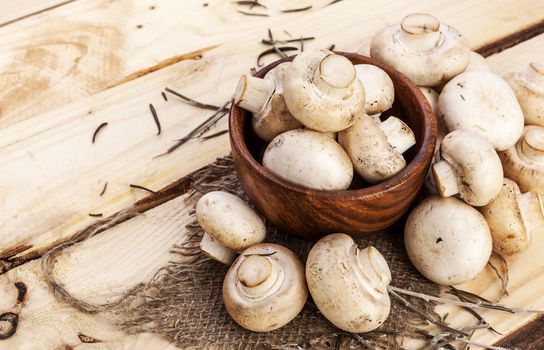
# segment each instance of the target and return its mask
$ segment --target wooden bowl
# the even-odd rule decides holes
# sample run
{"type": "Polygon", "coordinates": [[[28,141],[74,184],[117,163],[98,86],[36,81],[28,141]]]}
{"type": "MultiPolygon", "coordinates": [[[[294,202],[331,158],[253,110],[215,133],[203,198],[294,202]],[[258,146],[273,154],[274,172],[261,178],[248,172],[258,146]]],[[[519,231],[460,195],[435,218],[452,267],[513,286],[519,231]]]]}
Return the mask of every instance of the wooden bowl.
{"type": "MultiPolygon", "coordinates": [[[[372,64],[385,70],[393,81],[395,89],[395,102],[391,113],[405,121],[415,133],[417,144],[404,154],[407,160],[407,167],[393,178],[378,184],[361,188],[360,181],[354,180],[358,189],[342,191],[324,191],[305,188],[281,179],[262,166],[257,160],[265,144],[254,133],[251,126],[251,114],[233,104],[229,115],[230,140],[236,171],[247,194],[260,211],[276,226],[300,238],[311,240],[316,240],[329,233],[342,232],[357,236],[361,236],[387,228],[399,219],[408,209],[422,186],[433,155],[436,136],[436,122],[430,106],[416,85],[401,73],[386,65],[367,57],[351,53],[336,52],[351,60],[353,64],[372,64]]],[[[255,76],[262,78],[267,72],[279,64],[294,59],[290,57],[271,64],[258,71],[255,76]]]]}

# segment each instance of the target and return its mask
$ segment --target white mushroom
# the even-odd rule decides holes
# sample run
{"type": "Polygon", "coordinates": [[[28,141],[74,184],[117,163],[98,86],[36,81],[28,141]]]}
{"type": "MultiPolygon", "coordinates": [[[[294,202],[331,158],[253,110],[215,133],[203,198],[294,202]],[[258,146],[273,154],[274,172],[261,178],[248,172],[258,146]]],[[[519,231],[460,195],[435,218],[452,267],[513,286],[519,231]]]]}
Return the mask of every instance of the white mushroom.
{"type": "Polygon", "coordinates": [[[444,285],[457,285],[468,281],[476,277],[485,267],[490,257],[492,250],[492,240],[489,228],[483,216],[474,208],[454,197],[447,198],[431,197],[421,202],[410,214],[405,225],[404,240],[407,253],[410,260],[420,273],[433,282],[444,285]]]}
{"type": "Polygon", "coordinates": [[[449,197],[457,194],[467,203],[474,206],[483,206],[492,201],[499,193],[502,187],[503,171],[499,157],[493,148],[486,139],[479,135],[469,131],[457,130],[448,134],[441,143],[440,150],[441,160],[437,161],[432,167],[435,182],[442,197],[449,197]]]}
{"type": "Polygon", "coordinates": [[[279,177],[283,179],[308,188],[323,190],[344,190],[348,188],[353,177],[353,166],[347,154],[337,142],[329,136],[322,133],[306,129],[295,129],[281,134],[272,140],[265,150],[263,161],[263,166],[279,177]]]}
{"type": "Polygon", "coordinates": [[[477,53],[473,51],[470,52],[470,57],[469,62],[464,72],[475,71],[479,71],[492,72],[491,68],[484,57],[477,53]]]}
{"type": "Polygon", "coordinates": [[[525,124],[544,126],[544,65],[537,63],[530,63],[527,69],[521,73],[511,73],[505,76],[505,79],[510,85],[514,91],[523,111],[525,118],[525,124]]]}
{"type": "Polygon", "coordinates": [[[421,86],[419,88],[421,92],[422,92],[426,99],[429,103],[434,114],[435,113],[436,115],[437,111],[438,97],[439,97],[438,93],[433,89],[429,87],[425,87],[421,86]]]}
{"type": "Polygon", "coordinates": [[[460,74],[447,83],[439,96],[438,107],[439,111],[438,116],[444,123],[448,131],[459,130],[469,130],[480,134],[488,139],[495,149],[499,151],[507,149],[514,145],[521,135],[524,121],[522,111],[512,90],[502,78],[492,73],[477,71],[473,71],[460,74]]]}
{"type": "Polygon", "coordinates": [[[241,251],[264,240],[266,235],[266,229],[262,219],[248,204],[238,197],[229,193],[220,191],[214,191],[206,194],[199,199],[196,206],[196,216],[199,223],[205,233],[200,244],[200,249],[210,257],[224,264],[229,265],[234,260],[236,253],[241,251]]]}
{"type": "Polygon", "coordinates": [[[349,235],[339,233],[329,235],[318,241],[310,251],[306,264],[306,277],[311,296],[322,314],[333,324],[344,331],[358,333],[372,331],[381,325],[386,319],[390,310],[390,301],[387,288],[391,280],[391,275],[387,262],[377,249],[371,246],[361,250],[349,235]]]}
{"type": "Polygon", "coordinates": [[[283,81],[286,69],[290,63],[286,62],[277,66],[266,74],[263,80],[252,76],[245,75],[241,77],[237,87],[234,99],[235,104],[253,113],[252,124],[253,129],[258,136],[262,139],[269,142],[276,136],[283,132],[301,127],[303,125],[291,115],[287,108],[283,95],[283,81]]]}
{"type": "Polygon", "coordinates": [[[357,117],[354,125],[338,134],[338,140],[349,156],[357,173],[368,182],[372,184],[387,180],[402,171],[406,166],[406,162],[402,155],[410,147],[415,144],[415,138],[413,133],[410,128],[399,119],[395,117],[389,117],[386,121],[379,123],[373,118],[361,112],[357,117]]]}
{"type": "Polygon", "coordinates": [[[466,67],[469,61],[469,46],[467,42],[457,30],[441,22],[430,14],[411,14],[403,18],[402,22],[385,28],[372,39],[371,46],[371,56],[394,67],[420,86],[437,86],[462,72],[466,67]]]}
{"type": "Polygon", "coordinates": [[[225,277],[223,285],[223,300],[226,308],[231,317],[242,327],[257,332],[265,332],[280,328],[288,323],[297,316],[304,306],[308,295],[304,272],[304,265],[294,253],[281,245],[269,243],[261,243],[253,246],[245,250],[231,266],[225,277]]]}
{"type": "Polygon", "coordinates": [[[516,182],[524,193],[532,191],[544,194],[544,127],[536,126],[530,126],[525,126],[522,136],[516,145],[505,151],[499,153],[503,165],[505,176],[516,182]]]}
{"type": "Polygon", "coordinates": [[[387,73],[380,68],[376,66],[368,64],[357,64],[355,66],[357,78],[362,82],[365,93],[365,99],[364,110],[366,114],[371,115],[382,113],[390,108],[394,101],[394,87],[393,82],[387,73]]]}
{"type": "Polygon", "coordinates": [[[544,219],[541,197],[537,194],[530,192],[522,194],[517,184],[510,179],[504,178],[502,190],[496,198],[490,203],[480,209],[489,226],[493,240],[493,250],[498,253],[510,255],[524,252],[529,246],[532,234],[531,229],[530,222],[538,222],[544,219]]]}
{"type": "Polygon", "coordinates": [[[352,63],[345,57],[326,50],[315,50],[302,52],[294,59],[287,69],[284,84],[284,94],[286,105],[293,116],[308,128],[322,132],[335,132],[345,129],[354,123],[354,115],[362,111],[365,99],[364,89],[360,81],[356,77],[355,69],[352,63]]]}

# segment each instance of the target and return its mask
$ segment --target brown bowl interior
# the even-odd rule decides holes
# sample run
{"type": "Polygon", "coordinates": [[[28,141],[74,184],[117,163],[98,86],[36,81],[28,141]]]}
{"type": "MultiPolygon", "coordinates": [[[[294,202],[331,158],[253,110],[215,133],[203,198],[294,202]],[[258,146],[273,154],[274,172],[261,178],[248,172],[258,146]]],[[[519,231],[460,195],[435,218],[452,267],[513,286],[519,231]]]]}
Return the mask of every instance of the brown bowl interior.
{"type": "MultiPolygon", "coordinates": [[[[436,125],[435,118],[428,103],[416,85],[403,75],[392,68],[367,57],[350,53],[336,52],[347,57],[355,64],[373,64],[385,70],[393,81],[395,88],[395,101],[393,107],[382,115],[382,120],[391,115],[399,117],[411,127],[416,137],[416,144],[404,154],[408,164],[404,170],[391,179],[375,185],[367,185],[360,177],[355,177],[351,187],[345,191],[322,191],[305,188],[279,178],[262,166],[258,161],[266,144],[253,131],[251,125],[252,115],[234,104],[231,109],[229,121],[231,144],[236,169],[239,177],[249,197],[264,215],[277,226],[302,238],[314,240],[333,232],[345,232],[356,236],[382,230],[397,221],[407,210],[422,185],[433,154],[436,135],[436,125]]],[[[279,64],[294,59],[289,57],[270,64],[254,74],[262,78],[270,70],[279,64]]]]}

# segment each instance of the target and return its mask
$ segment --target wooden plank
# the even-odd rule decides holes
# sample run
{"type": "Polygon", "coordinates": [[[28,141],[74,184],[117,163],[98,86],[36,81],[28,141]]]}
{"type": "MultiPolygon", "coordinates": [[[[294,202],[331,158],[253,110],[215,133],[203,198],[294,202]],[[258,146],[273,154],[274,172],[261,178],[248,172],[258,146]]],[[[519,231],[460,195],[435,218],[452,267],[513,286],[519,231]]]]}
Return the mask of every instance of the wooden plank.
{"type": "Polygon", "coordinates": [[[47,11],[71,2],[76,0],[43,0],[39,1],[33,0],[5,0],[0,2],[0,27],[5,26],[9,24],[47,11]]]}
{"type": "MultiPolygon", "coordinates": [[[[255,64],[255,56],[264,48],[260,41],[269,25],[277,34],[287,29],[295,38],[303,34],[316,36],[316,40],[308,43],[306,47],[325,47],[334,42],[342,50],[355,50],[384,25],[400,20],[408,11],[430,12],[447,19],[467,35],[475,48],[522,28],[544,16],[544,3],[541,12],[505,2],[500,6],[459,1],[445,7],[446,1],[392,3],[385,0],[366,5],[354,0],[345,0],[334,5],[300,14],[303,20],[293,21],[293,15],[275,15],[265,19],[241,16],[233,8],[210,4],[211,11],[203,9],[200,2],[190,2],[184,12],[191,12],[191,21],[176,19],[175,24],[185,23],[175,35],[176,41],[182,35],[186,44],[175,45],[169,32],[161,33],[160,48],[164,54],[181,45],[184,50],[196,50],[181,61],[147,75],[74,102],[61,108],[26,119],[23,109],[17,124],[6,114],[0,121],[0,164],[4,165],[0,177],[0,243],[0,264],[5,268],[39,255],[45,250],[63,241],[94,222],[88,213],[100,213],[107,216],[126,208],[145,196],[143,192],[129,189],[128,184],[135,183],[154,189],[162,188],[229,151],[226,135],[203,143],[195,141],[168,156],[153,158],[171,145],[173,139],[182,137],[209,114],[171,99],[164,103],[159,92],[167,85],[206,102],[220,104],[230,98],[239,75],[255,64]],[[237,37],[213,49],[202,47],[217,44],[216,39],[236,26],[243,18],[243,24],[236,33],[237,37]],[[163,132],[158,138],[148,107],[150,101],[157,107],[163,126],[163,132]],[[206,29],[206,40],[196,23],[207,23],[208,15],[221,22],[222,30],[206,29]],[[110,123],[98,135],[95,145],[90,142],[93,131],[103,122],[110,123]],[[103,196],[98,196],[106,181],[109,189],[103,196]],[[197,57],[206,50],[202,60],[188,59],[197,57]],[[501,17],[504,13],[517,14],[506,18],[501,17]]],[[[85,1],[75,9],[75,3],[57,8],[45,24],[31,18],[0,29],[11,32],[12,36],[0,36],[9,49],[20,38],[23,45],[43,45],[32,38],[23,38],[29,26],[53,25],[58,36],[81,34],[70,39],[77,43],[84,38],[94,38],[96,46],[85,46],[91,55],[78,60],[77,69],[68,68],[72,59],[80,56],[61,44],[65,79],[31,92],[32,108],[47,108],[56,104],[55,99],[60,97],[62,104],[76,96],[65,99],[64,93],[84,95],[93,90],[73,85],[84,82],[82,67],[87,67],[89,76],[98,77],[105,71],[92,64],[105,61],[104,52],[115,52],[119,46],[105,47],[103,41],[77,30],[67,30],[65,23],[69,13],[71,26],[79,18],[93,18],[94,11],[109,18],[103,26],[122,24],[127,11],[121,4],[85,1]],[[47,106],[41,106],[42,96],[47,106]]],[[[121,46],[130,68],[121,75],[106,69],[109,83],[150,63],[149,57],[159,57],[147,49],[145,34],[141,39],[141,53],[132,52],[125,41],[121,46]]],[[[156,4],[152,13],[164,6],[173,14],[176,4],[156,4]]],[[[23,100],[16,99],[15,109],[26,108],[23,100]]],[[[50,78],[59,72],[54,69],[44,73],[50,78]]],[[[58,51],[57,45],[46,45],[51,50],[58,51]]],[[[1,90],[19,93],[20,88],[1,90]]],[[[2,105],[7,111],[11,108],[9,102],[2,105]]],[[[159,19],[149,15],[150,24],[159,19]]],[[[37,77],[28,75],[32,81],[40,81],[37,77]]],[[[19,79],[11,84],[23,83],[25,79],[19,79]]],[[[44,28],[31,33],[48,32],[44,28]]],[[[3,101],[11,101],[4,94],[3,101]]]]}
{"type": "Polygon", "coordinates": [[[408,12],[430,12],[462,30],[475,47],[482,46],[542,21],[544,14],[544,4],[528,0],[518,1],[482,2],[437,0],[394,2],[382,0],[369,3],[352,0],[339,2],[332,6],[322,7],[330,1],[316,1],[312,10],[303,13],[289,14],[278,13],[277,8],[293,6],[287,1],[270,1],[271,17],[248,17],[237,12],[239,7],[231,2],[211,1],[206,7],[201,0],[181,1],[157,0],[150,4],[130,0],[108,2],[97,0],[82,0],[47,11],[47,16],[34,16],[0,28],[0,45],[3,49],[0,58],[0,98],[3,102],[0,111],[0,126],[7,126],[52,109],[184,59],[187,54],[216,45],[228,45],[234,40],[241,40],[246,44],[240,48],[246,53],[254,47],[253,41],[264,35],[266,28],[290,29],[295,33],[311,34],[326,38],[329,43],[336,42],[338,49],[353,49],[384,25],[398,21],[408,12]]]}

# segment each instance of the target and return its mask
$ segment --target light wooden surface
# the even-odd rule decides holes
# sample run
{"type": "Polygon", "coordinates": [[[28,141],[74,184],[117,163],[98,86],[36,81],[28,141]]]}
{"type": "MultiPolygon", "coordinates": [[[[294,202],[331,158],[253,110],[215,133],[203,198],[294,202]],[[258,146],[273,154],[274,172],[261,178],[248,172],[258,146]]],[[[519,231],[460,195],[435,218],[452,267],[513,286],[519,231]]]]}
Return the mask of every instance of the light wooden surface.
{"type": "MultiPolygon", "coordinates": [[[[227,135],[204,142],[194,140],[168,156],[153,159],[210,114],[187,105],[170,95],[166,103],[159,94],[166,85],[207,103],[221,104],[231,96],[238,76],[254,66],[256,55],[267,47],[258,43],[270,27],[278,37],[284,37],[283,29],[294,35],[316,36],[306,47],[325,47],[334,43],[339,50],[354,51],[384,25],[398,21],[408,12],[429,12],[461,30],[475,48],[489,44],[544,20],[544,3],[532,1],[383,1],[367,2],[348,0],[326,7],[327,1],[316,1],[311,11],[297,14],[278,14],[277,9],[293,2],[269,0],[272,15],[268,17],[246,17],[236,12],[237,7],[225,1],[210,1],[206,8],[201,1],[108,2],[78,0],[0,27],[0,228],[0,265],[9,258],[23,262],[66,240],[95,221],[88,213],[102,213],[106,217],[127,208],[149,194],[127,187],[133,183],[156,189],[164,187],[229,152],[227,135]],[[148,106],[155,104],[164,132],[158,137],[148,106]],[[110,123],[97,136],[95,144],[90,143],[93,132],[102,121],[110,123]],[[105,195],[99,195],[106,181],[108,185],[105,195]]],[[[62,252],[54,271],[73,294],[89,302],[98,303],[117,298],[126,290],[138,283],[147,281],[167,259],[169,246],[183,238],[188,209],[179,197],[62,252]],[[111,255],[119,260],[108,274],[96,274],[108,266],[111,255]]],[[[15,282],[23,280],[29,287],[28,300],[20,312],[24,318],[15,337],[0,342],[0,349],[26,349],[42,337],[48,338],[46,349],[83,345],[75,349],[165,349],[173,347],[154,336],[128,336],[115,327],[112,320],[102,315],[88,315],[57,301],[42,280],[39,258],[0,275],[0,314],[15,306],[15,282]],[[104,340],[100,345],[81,344],[77,331],[104,340]]],[[[544,307],[544,266],[540,257],[544,242],[539,235],[529,252],[509,260],[511,285],[505,304],[544,307]]],[[[496,74],[522,69],[531,60],[542,60],[544,34],[488,58],[496,74]]],[[[32,2],[2,2],[0,24],[45,9],[59,2],[52,1],[32,2]]],[[[530,321],[535,316],[488,312],[485,317],[506,335],[530,321]]],[[[496,287],[488,271],[466,287],[479,293],[493,294],[496,287]]],[[[461,324],[474,322],[464,313],[451,311],[451,321],[461,324]]],[[[476,339],[488,342],[497,340],[498,336],[480,331],[476,339]]],[[[224,120],[214,130],[227,128],[224,120]]]]}

